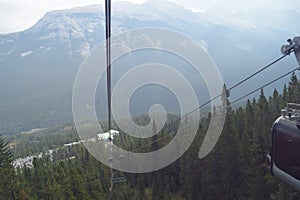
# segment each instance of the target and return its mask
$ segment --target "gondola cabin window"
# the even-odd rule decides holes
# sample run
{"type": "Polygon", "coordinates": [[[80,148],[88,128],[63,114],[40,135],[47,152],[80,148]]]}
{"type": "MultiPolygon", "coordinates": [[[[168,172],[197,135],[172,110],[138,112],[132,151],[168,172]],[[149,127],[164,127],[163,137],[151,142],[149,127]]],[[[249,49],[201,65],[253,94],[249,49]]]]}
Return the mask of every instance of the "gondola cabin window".
{"type": "Polygon", "coordinates": [[[274,161],[277,167],[283,171],[296,179],[300,180],[300,150],[299,146],[300,142],[300,127],[299,122],[293,120],[288,118],[281,117],[274,126],[273,135],[274,133],[274,161]]]}

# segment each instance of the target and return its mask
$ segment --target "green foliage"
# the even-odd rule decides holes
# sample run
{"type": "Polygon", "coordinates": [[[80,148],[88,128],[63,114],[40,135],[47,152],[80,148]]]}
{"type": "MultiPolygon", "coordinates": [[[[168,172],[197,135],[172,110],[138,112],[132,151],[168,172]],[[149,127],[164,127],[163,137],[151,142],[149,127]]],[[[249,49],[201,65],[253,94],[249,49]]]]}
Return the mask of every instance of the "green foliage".
{"type": "Polygon", "coordinates": [[[24,180],[20,179],[20,176],[17,175],[12,165],[12,154],[8,148],[8,147],[1,135],[0,138],[0,199],[29,199],[29,193],[27,188],[25,187],[24,180]]]}
{"type": "MultiPolygon", "coordinates": [[[[281,96],[276,89],[271,97],[266,98],[262,89],[258,99],[248,100],[246,106],[234,110],[228,109],[226,120],[222,134],[216,146],[208,156],[200,160],[198,156],[198,152],[206,133],[210,118],[215,113],[209,113],[208,117],[202,119],[196,138],[186,153],[179,159],[167,167],[155,172],[143,174],[126,174],[115,172],[116,177],[126,176],[127,182],[115,184],[114,189],[111,194],[112,199],[125,200],[129,199],[134,200],[147,199],[156,200],[174,200],[231,199],[300,199],[300,195],[288,186],[280,182],[270,175],[268,165],[266,161],[266,156],[270,149],[270,129],[274,120],[280,115],[280,109],[289,101],[300,104],[299,91],[299,82],[297,77],[293,74],[287,88],[286,85],[281,96]]],[[[11,155],[2,138],[0,144],[1,173],[0,190],[1,199],[107,199],[109,194],[109,168],[103,165],[96,160],[80,145],[62,149],[53,156],[57,159],[52,163],[47,157],[40,159],[35,158],[33,162],[34,167],[18,169],[16,174],[11,165],[11,155]]],[[[75,132],[61,127],[30,135],[22,135],[12,139],[11,142],[14,146],[13,150],[19,155],[41,151],[51,148],[61,147],[65,143],[77,140],[75,132]]],[[[115,139],[115,143],[125,149],[146,152],[160,148],[168,143],[175,135],[167,133],[175,132],[179,125],[168,127],[171,121],[177,120],[176,116],[171,116],[165,127],[157,136],[144,140],[139,140],[122,133],[115,139]]],[[[224,87],[223,101],[230,105],[228,98],[229,94],[224,87]]],[[[148,118],[144,116],[135,120],[142,124],[147,124],[148,118]]],[[[157,129],[155,123],[153,129],[157,129]]]]}
{"type": "Polygon", "coordinates": [[[14,136],[7,136],[7,139],[10,140],[10,146],[14,156],[16,158],[24,157],[29,155],[33,155],[41,152],[45,152],[50,149],[55,149],[63,146],[64,144],[74,142],[80,139],[75,131],[73,126],[69,125],[64,126],[52,127],[53,128],[43,129],[34,133],[23,134],[19,134],[14,136]]]}

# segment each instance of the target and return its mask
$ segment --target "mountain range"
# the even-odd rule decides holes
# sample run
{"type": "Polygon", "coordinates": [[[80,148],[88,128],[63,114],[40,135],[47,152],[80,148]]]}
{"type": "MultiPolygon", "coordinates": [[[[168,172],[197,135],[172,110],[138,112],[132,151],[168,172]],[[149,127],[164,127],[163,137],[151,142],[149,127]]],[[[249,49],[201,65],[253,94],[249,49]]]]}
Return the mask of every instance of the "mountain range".
{"type": "MultiPolygon", "coordinates": [[[[104,41],[105,35],[104,25],[105,21],[103,5],[92,5],[90,6],[49,12],[32,27],[20,32],[0,35],[0,133],[8,134],[65,123],[72,122],[71,100],[73,83],[78,69],[86,56],[98,45],[104,41]]],[[[300,31],[297,25],[300,16],[299,12],[292,10],[274,10],[258,8],[245,11],[229,11],[217,6],[207,10],[193,11],[180,6],[174,3],[162,0],[149,0],[142,4],[133,4],[129,2],[117,2],[112,5],[112,36],[132,29],[148,27],[159,27],[177,31],[186,35],[199,42],[208,52],[218,67],[226,84],[230,86],[280,56],[280,47],[285,43],[287,39],[296,36],[300,31]]],[[[233,92],[231,98],[238,97],[248,91],[257,87],[295,67],[296,63],[294,58],[288,58],[275,68],[267,71],[233,92]]],[[[150,97],[143,95],[139,97],[142,102],[150,97]]],[[[277,86],[283,86],[281,81],[277,86]]],[[[272,91],[275,86],[267,90],[272,91]]]]}

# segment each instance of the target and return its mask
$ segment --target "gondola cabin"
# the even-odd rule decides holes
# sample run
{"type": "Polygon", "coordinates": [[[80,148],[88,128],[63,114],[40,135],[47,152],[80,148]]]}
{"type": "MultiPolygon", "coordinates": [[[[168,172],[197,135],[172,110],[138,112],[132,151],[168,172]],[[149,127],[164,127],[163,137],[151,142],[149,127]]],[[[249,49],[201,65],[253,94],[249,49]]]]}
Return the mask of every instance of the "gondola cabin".
{"type": "Polygon", "coordinates": [[[300,108],[300,104],[288,104],[287,108],[282,111],[282,115],[274,123],[272,129],[272,143],[270,156],[271,166],[270,164],[271,173],[276,177],[290,185],[300,192],[300,111],[296,109],[291,109],[291,107],[296,107],[300,108]]]}

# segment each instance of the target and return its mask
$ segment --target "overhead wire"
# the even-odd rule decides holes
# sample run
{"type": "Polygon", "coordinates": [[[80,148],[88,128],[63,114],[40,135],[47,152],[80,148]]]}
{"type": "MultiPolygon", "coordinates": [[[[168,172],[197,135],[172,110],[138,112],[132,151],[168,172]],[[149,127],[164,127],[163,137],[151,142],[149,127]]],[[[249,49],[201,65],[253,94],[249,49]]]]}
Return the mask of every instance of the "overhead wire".
{"type": "MultiPolygon", "coordinates": [[[[230,91],[239,86],[248,80],[252,78],[258,74],[264,71],[272,66],[287,56],[288,55],[283,55],[272,62],[263,67],[254,73],[248,76],[237,83],[226,90],[230,91]]],[[[174,121],[173,123],[175,123],[179,121],[184,117],[186,117],[190,115],[196,111],[202,108],[221,96],[223,94],[220,94],[216,96],[205,102],[198,107],[193,110],[190,112],[186,114],[182,117],[174,121]]]]}
{"type": "MultiPolygon", "coordinates": [[[[105,12],[106,34],[106,54],[107,76],[107,89],[108,111],[108,122],[109,138],[112,138],[112,134],[111,131],[112,127],[111,118],[111,0],[105,0],[105,12]]],[[[289,54],[285,54],[259,70],[229,88],[228,91],[230,91],[252,78],[263,71],[267,69],[287,56],[289,54]]],[[[239,98],[232,102],[233,104],[245,98],[263,88],[285,77],[295,71],[300,69],[298,66],[297,68],[287,73],[255,90],[239,98]]],[[[186,114],[182,117],[172,122],[170,125],[171,126],[182,119],[184,117],[186,117],[198,110],[207,105],[217,98],[221,97],[222,93],[204,103],[190,112],[186,114]]],[[[110,174],[111,172],[110,182],[109,195],[108,199],[110,199],[113,188],[114,180],[113,166],[112,155],[112,149],[111,148],[110,163],[110,174]]],[[[137,149],[140,149],[163,139],[170,135],[170,133],[162,137],[156,140],[137,149]]],[[[113,144],[111,139],[110,143],[112,148],[113,144]]],[[[180,129],[187,128],[184,127],[180,129]]]]}
{"type": "Polygon", "coordinates": [[[108,199],[110,200],[114,184],[113,160],[113,147],[112,136],[111,127],[112,129],[111,120],[111,0],[105,0],[105,14],[106,34],[106,58],[107,78],[107,90],[108,110],[108,121],[109,141],[109,150],[110,172],[110,183],[109,194],[108,199]]]}
{"type": "Polygon", "coordinates": [[[106,22],[106,56],[107,74],[107,91],[108,109],[108,130],[111,130],[111,0],[106,0],[105,3],[106,22]]]}
{"type": "Polygon", "coordinates": [[[252,78],[263,71],[267,69],[281,60],[287,56],[287,54],[286,54],[282,56],[270,63],[256,72],[249,76],[245,78],[236,84],[229,88],[228,89],[229,91],[237,87],[242,84],[248,80],[252,78]]]}
{"type": "Polygon", "coordinates": [[[296,71],[300,69],[300,67],[298,67],[294,69],[275,79],[260,87],[252,91],[237,99],[231,102],[231,105],[236,103],[245,98],[262,89],[274,83],[287,76],[296,71]]]}
{"type": "MultiPolygon", "coordinates": [[[[234,89],[247,81],[255,76],[269,68],[290,54],[286,54],[278,58],[272,62],[264,66],[257,71],[243,79],[237,83],[232,86],[228,89],[226,90],[230,91],[234,89]]],[[[212,98],[190,112],[186,114],[178,119],[174,120],[169,126],[171,126],[182,120],[182,119],[187,117],[193,113],[207,105],[216,99],[222,96],[222,93],[212,98]]],[[[250,95],[259,90],[263,87],[265,87],[279,80],[295,71],[299,69],[299,67],[295,69],[272,81],[265,85],[254,91],[250,94],[243,96],[245,98],[250,95]]],[[[131,149],[132,151],[135,150],[139,150],[147,146],[149,146],[155,142],[157,142],[166,138],[172,134],[172,132],[171,132],[162,137],[152,141],[151,142],[140,147],[131,149]]],[[[236,99],[234,103],[238,102],[236,101],[236,99]]]]}

